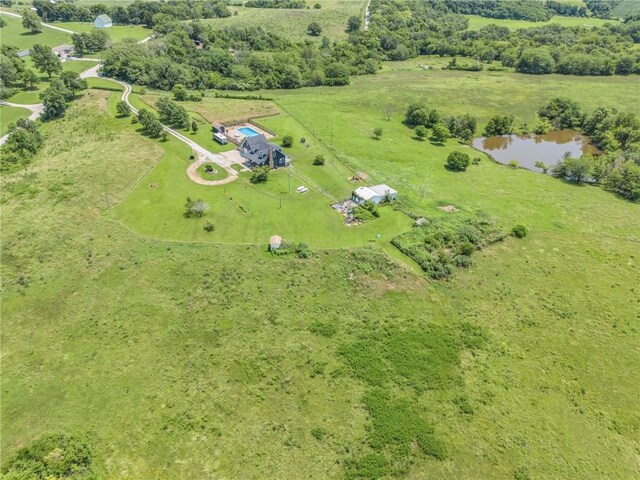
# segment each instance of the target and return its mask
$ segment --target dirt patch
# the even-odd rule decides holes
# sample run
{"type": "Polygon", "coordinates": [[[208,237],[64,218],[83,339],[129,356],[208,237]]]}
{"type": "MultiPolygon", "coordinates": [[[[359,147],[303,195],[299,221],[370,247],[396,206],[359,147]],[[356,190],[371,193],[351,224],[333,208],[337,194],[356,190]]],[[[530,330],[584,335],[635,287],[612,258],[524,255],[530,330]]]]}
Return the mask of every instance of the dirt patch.
{"type": "Polygon", "coordinates": [[[452,205],[446,205],[444,206],[440,206],[437,208],[443,211],[448,212],[450,213],[459,211],[460,210],[456,207],[452,205]]]}

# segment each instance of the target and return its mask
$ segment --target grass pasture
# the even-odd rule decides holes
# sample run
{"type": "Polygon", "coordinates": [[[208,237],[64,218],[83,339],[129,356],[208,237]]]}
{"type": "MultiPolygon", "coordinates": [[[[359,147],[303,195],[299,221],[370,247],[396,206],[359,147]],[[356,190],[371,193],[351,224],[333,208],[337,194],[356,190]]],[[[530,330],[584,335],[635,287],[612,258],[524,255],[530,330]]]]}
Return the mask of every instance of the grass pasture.
{"type": "Polygon", "coordinates": [[[71,43],[71,35],[64,32],[49,28],[43,27],[42,32],[36,33],[32,33],[22,27],[21,19],[7,15],[2,15],[2,18],[5,23],[4,27],[0,29],[0,42],[5,45],[15,46],[22,50],[30,49],[35,44],[42,44],[53,47],[58,45],[71,43]]]}
{"type": "MultiPolygon", "coordinates": [[[[589,111],[599,105],[639,111],[636,77],[528,76],[504,72],[421,71],[419,64],[448,60],[425,57],[386,65],[380,75],[354,78],[351,86],[263,92],[275,102],[213,98],[183,103],[201,127],[192,139],[217,151],[207,124],[270,113],[257,121],[279,136],[293,135],[293,168],[274,171],[265,185],[251,185],[246,172],[230,184],[206,188],[188,180],[189,148],[171,136],[167,141],[148,138],[131,119],[115,117],[121,86],[103,78],[93,78],[62,119],[43,123],[46,146],[24,170],[0,176],[2,213],[2,353],[0,447],[5,458],[45,432],[68,432],[89,437],[95,447],[99,478],[193,478],[344,479],[471,480],[636,478],[640,437],[638,332],[640,208],[599,188],[573,185],[525,170],[513,170],[484,159],[461,174],[444,170],[445,157],[454,149],[480,155],[450,139],[443,146],[417,140],[401,122],[407,105],[419,99],[446,115],[472,113],[482,128],[492,114],[512,114],[531,125],[542,102],[554,96],[569,96],[589,111]],[[349,228],[329,205],[358,186],[348,180],[357,171],[395,187],[405,208],[428,217],[452,215],[437,208],[454,204],[464,214],[485,211],[503,231],[520,222],[531,232],[523,239],[510,238],[472,254],[473,264],[442,283],[425,279],[388,241],[412,227],[410,218],[385,206],[379,219],[349,228]],[[272,234],[310,245],[314,255],[308,259],[268,254],[265,245],[272,234]],[[186,197],[206,200],[211,208],[203,218],[183,218],[186,197]],[[327,159],[323,167],[311,165],[318,153],[327,159]],[[380,141],[371,137],[376,126],[385,130],[380,141]],[[299,184],[311,188],[306,194],[294,193],[299,184]],[[208,219],[217,227],[211,233],[203,229],[208,219]]],[[[135,107],[152,108],[158,92],[140,93],[130,95],[135,107]]]]}
{"type": "Polygon", "coordinates": [[[345,31],[348,18],[353,15],[361,15],[364,7],[364,2],[360,0],[318,0],[308,3],[309,9],[270,9],[248,8],[240,6],[229,6],[230,10],[235,13],[230,17],[218,19],[208,19],[202,21],[218,28],[224,28],[230,26],[260,26],[265,27],[291,40],[297,41],[302,40],[319,40],[323,35],[331,39],[337,39],[346,38],[347,35],[345,31]],[[310,22],[318,22],[322,28],[322,34],[318,37],[307,36],[306,29],[310,22]],[[312,7],[318,2],[323,8],[317,10],[312,7]]]}
{"type": "Polygon", "coordinates": [[[606,23],[617,22],[617,20],[611,20],[595,18],[577,17],[553,16],[550,20],[541,22],[534,22],[525,20],[503,19],[498,19],[483,17],[476,15],[465,15],[469,21],[468,30],[477,30],[488,25],[493,24],[514,30],[526,28],[540,27],[552,24],[557,24],[565,27],[586,26],[590,27],[597,26],[601,26],[606,23]]]}

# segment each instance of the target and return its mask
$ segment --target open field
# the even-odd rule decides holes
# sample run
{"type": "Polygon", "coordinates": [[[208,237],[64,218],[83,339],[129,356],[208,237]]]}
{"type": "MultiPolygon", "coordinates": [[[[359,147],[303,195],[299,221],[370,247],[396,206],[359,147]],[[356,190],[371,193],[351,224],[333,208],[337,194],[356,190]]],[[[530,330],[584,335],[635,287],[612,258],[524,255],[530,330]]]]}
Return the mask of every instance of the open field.
{"type": "Polygon", "coordinates": [[[600,26],[608,22],[617,22],[617,20],[608,20],[596,18],[573,17],[555,16],[548,21],[540,22],[533,22],[524,20],[498,19],[483,17],[476,15],[465,15],[469,20],[469,30],[477,30],[485,26],[492,24],[507,27],[512,30],[524,28],[539,27],[551,24],[558,24],[566,27],[581,26],[600,26]]]}
{"type": "MultiPolygon", "coordinates": [[[[152,30],[148,29],[143,26],[137,25],[115,25],[105,30],[109,35],[113,43],[114,42],[118,42],[128,38],[132,38],[139,41],[152,34],[152,30]]],[[[94,28],[93,23],[71,22],[54,22],[53,24],[57,26],[78,32],[91,32],[94,28]]]]}
{"type": "Polygon", "coordinates": [[[624,16],[640,12],[640,3],[636,0],[623,0],[616,5],[612,11],[612,16],[624,17],[624,16]]]}
{"type": "Polygon", "coordinates": [[[43,31],[38,33],[32,33],[22,27],[21,19],[2,14],[2,18],[5,23],[4,27],[0,29],[0,35],[1,43],[7,45],[15,46],[22,50],[30,49],[35,44],[43,44],[53,47],[58,45],[71,43],[71,35],[54,29],[43,27],[43,31]]]}
{"type": "Polygon", "coordinates": [[[18,120],[22,118],[27,118],[31,113],[29,110],[22,108],[8,106],[4,105],[0,105],[0,137],[6,134],[8,130],[10,123],[14,123],[18,120]]]}
{"type": "MultiPolygon", "coordinates": [[[[541,174],[503,167],[451,139],[443,145],[417,140],[401,120],[409,102],[421,101],[445,115],[470,113],[478,119],[480,132],[492,114],[512,114],[532,126],[539,106],[556,95],[575,99],[587,110],[602,106],[640,112],[637,77],[528,76],[513,73],[422,70],[419,65],[442,66],[448,58],[422,57],[405,62],[385,63],[380,75],[356,77],[349,86],[259,92],[275,101],[214,98],[209,91],[202,102],[182,102],[200,130],[182,133],[214,152],[229,150],[211,140],[210,121],[231,122],[259,116],[258,123],[277,134],[274,143],[293,135],[293,167],[271,172],[267,184],[251,185],[247,172],[225,186],[207,187],[190,182],[186,174],[191,150],[172,136],[166,141],[148,138],[130,118],[115,118],[121,86],[104,78],[94,78],[62,119],[41,124],[46,146],[24,171],[0,175],[2,292],[0,332],[2,347],[0,450],[8,457],[44,432],[68,432],[88,437],[95,447],[98,478],[343,479],[472,480],[637,478],[640,435],[638,368],[640,205],[627,202],[598,187],[572,185],[541,174]],[[403,207],[421,216],[446,218],[484,212],[505,232],[517,223],[527,225],[530,234],[520,241],[512,237],[472,254],[473,264],[445,282],[428,281],[389,241],[412,226],[411,218],[387,205],[379,218],[351,228],[329,206],[359,185],[348,180],[356,171],[368,175],[367,184],[386,183],[398,190],[403,207]],[[307,259],[267,254],[266,243],[272,234],[309,245],[314,254],[307,259]],[[448,153],[462,150],[482,160],[462,174],[444,169],[448,153]],[[186,197],[205,200],[211,207],[203,218],[184,218],[186,197]],[[311,165],[319,153],[327,160],[324,166],[311,165]],[[381,140],[371,138],[375,127],[384,128],[381,140]],[[294,193],[299,184],[311,188],[306,194],[294,193]],[[444,213],[444,205],[456,206],[459,213],[444,213]],[[216,225],[213,232],[203,230],[206,220],[216,225]],[[375,463],[379,474],[362,472],[375,463]]],[[[329,37],[340,37],[348,16],[359,13],[364,1],[319,0],[323,9],[297,11],[238,9],[238,15],[212,24],[262,25],[300,40],[310,20],[320,21],[329,37]]],[[[136,107],[152,109],[159,93],[135,88],[130,100],[136,107]]],[[[34,103],[47,83],[45,77],[36,91],[18,93],[10,101],[34,103]]],[[[2,125],[23,112],[0,107],[2,125]]],[[[66,61],[63,68],[81,72],[92,64],[66,61]]]]}
{"type": "MultiPolygon", "coordinates": [[[[99,468],[105,478],[301,478],[345,478],[345,465],[372,451],[370,436],[387,428],[378,410],[363,407],[363,399],[377,398],[380,392],[354,370],[353,345],[363,345],[363,361],[380,366],[396,420],[414,425],[427,423],[447,448],[447,460],[440,461],[408,447],[402,455],[412,462],[403,478],[513,479],[515,470],[536,478],[632,478],[636,475],[640,420],[636,405],[637,341],[639,208],[598,189],[574,187],[550,178],[485,162],[461,175],[445,173],[438,153],[450,149],[416,142],[392,122],[386,123],[383,139],[377,143],[364,134],[381,120],[377,108],[314,89],[280,95],[280,104],[323,134],[324,112],[334,108],[334,144],[369,171],[385,175],[406,168],[407,180],[394,173],[401,195],[425,184],[425,205],[437,198],[456,202],[462,209],[484,208],[503,224],[526,220],[533,232],[524,240],[509,239],[476,255],[476,265],[446,283],[429,282],[392,263],[375,248],[321,251],[309,260],[269,256],[261,246],[159,241],[137,235],[111,219],[139,208],[131,224],[150,229],[155,221],[185,232],[192,220],[179,217],[184,193],[210,195],[182,182],[186,153],[180,144],[146,139],[127,119],[114,119],[117,92],[91,91],[60,121],[44,124],[48,144],[29,169],[3,177],[2,448],[7,455],[47,430],[88,434],[100,453],[99,468]],[[435,384],[410,365],[437,364],[447,383],[435,384]],[[481,340],[453,347],[453,356],[435,357],[435,352],[471,331],[481,340]],[[310,109],[324,100],[325,109],[310,109]]],[[[278,171],[263,193],[243,193],[254,187],[240,181],[234,185],[240,203],[265,199],[285,187],[286,172],[278,171]]],[[[210,214],[222,236],[236,219],[233,203],[210,214]]],[[[281,133],[301,134],[284,114],[264,122],[281,133]]],[[[305,209],[291,206],[290,213],[322,216],[321,201],[309,197],[305,209]]],[[[258,229],[280,218],[254,205],[258,229]]],[[[316,227],[307,225],[306,233],[322,236],[316,227]]],[[[209,201],[223,203],[224,198],[213,192],[209,201]]],[[[236,241],[254,233],[238,231],[236,241]]]]}
{"type": "Polygon", "coordinates": [[[268,29],[292,40],[312,40],[319,41],[323,35],[331,39],[346,38],[347,35],[345,31],[348,18],[353,15],[362,15],[365,1],[361,0],[317,0],[309,3],[310,9],[268,9],[248,8],[237,6],[229,6],[230,10],[238,13],[226,18],[202,20],[203,22],[221,28],[234,25],[243,26],[260,26],[264,27],[268,25],[268,29]],[[306,34],[306,29],[310,22],[318,22],[322,28],[322,34],[318,37],[313,37],[306,34]],[[317,3],[322,4],[322,9],[314,9],[313,5],[317,3]]]}

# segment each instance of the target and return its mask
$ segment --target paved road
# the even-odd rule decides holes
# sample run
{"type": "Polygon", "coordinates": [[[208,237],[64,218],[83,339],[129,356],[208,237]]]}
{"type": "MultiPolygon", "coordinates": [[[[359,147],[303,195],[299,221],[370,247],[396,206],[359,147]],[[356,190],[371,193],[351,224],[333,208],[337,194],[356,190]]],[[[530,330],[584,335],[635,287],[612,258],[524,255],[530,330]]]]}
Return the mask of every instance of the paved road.
{"type": "MultiPolygon", "coordinates": [[[[63,28],[53,25],[45,23],[41,23],[43,27],[49,28],[67,33],[72,34],[77,33],[79,33],[74,31],[63,28]]],[[[18,14],[4,11],[0,11],[0,14],[5,15],[6,15],[18,18],[22,18],[22,16],[18,14]]]]}

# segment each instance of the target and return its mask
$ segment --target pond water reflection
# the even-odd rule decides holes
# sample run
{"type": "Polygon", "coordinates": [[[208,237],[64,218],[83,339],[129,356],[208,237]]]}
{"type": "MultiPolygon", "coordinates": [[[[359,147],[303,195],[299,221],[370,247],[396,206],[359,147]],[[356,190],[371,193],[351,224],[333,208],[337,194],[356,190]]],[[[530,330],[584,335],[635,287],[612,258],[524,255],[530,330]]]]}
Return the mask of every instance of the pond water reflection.
{"type": "Polygon", "coordinates": [[[505,165],[514,160],[518,161],[519,166],[535,171],[543,171],[534,165],[539,160],[550,167],[558,163],[566,152],[577,158],[583,154],[597,153],[598,149],[590,143],[590,139],[579,132],[565,129],[554,131],[541,135],[508,135],[477,138],[473,140],[473,147],[488,154],[497,161],[505,165]]]}

